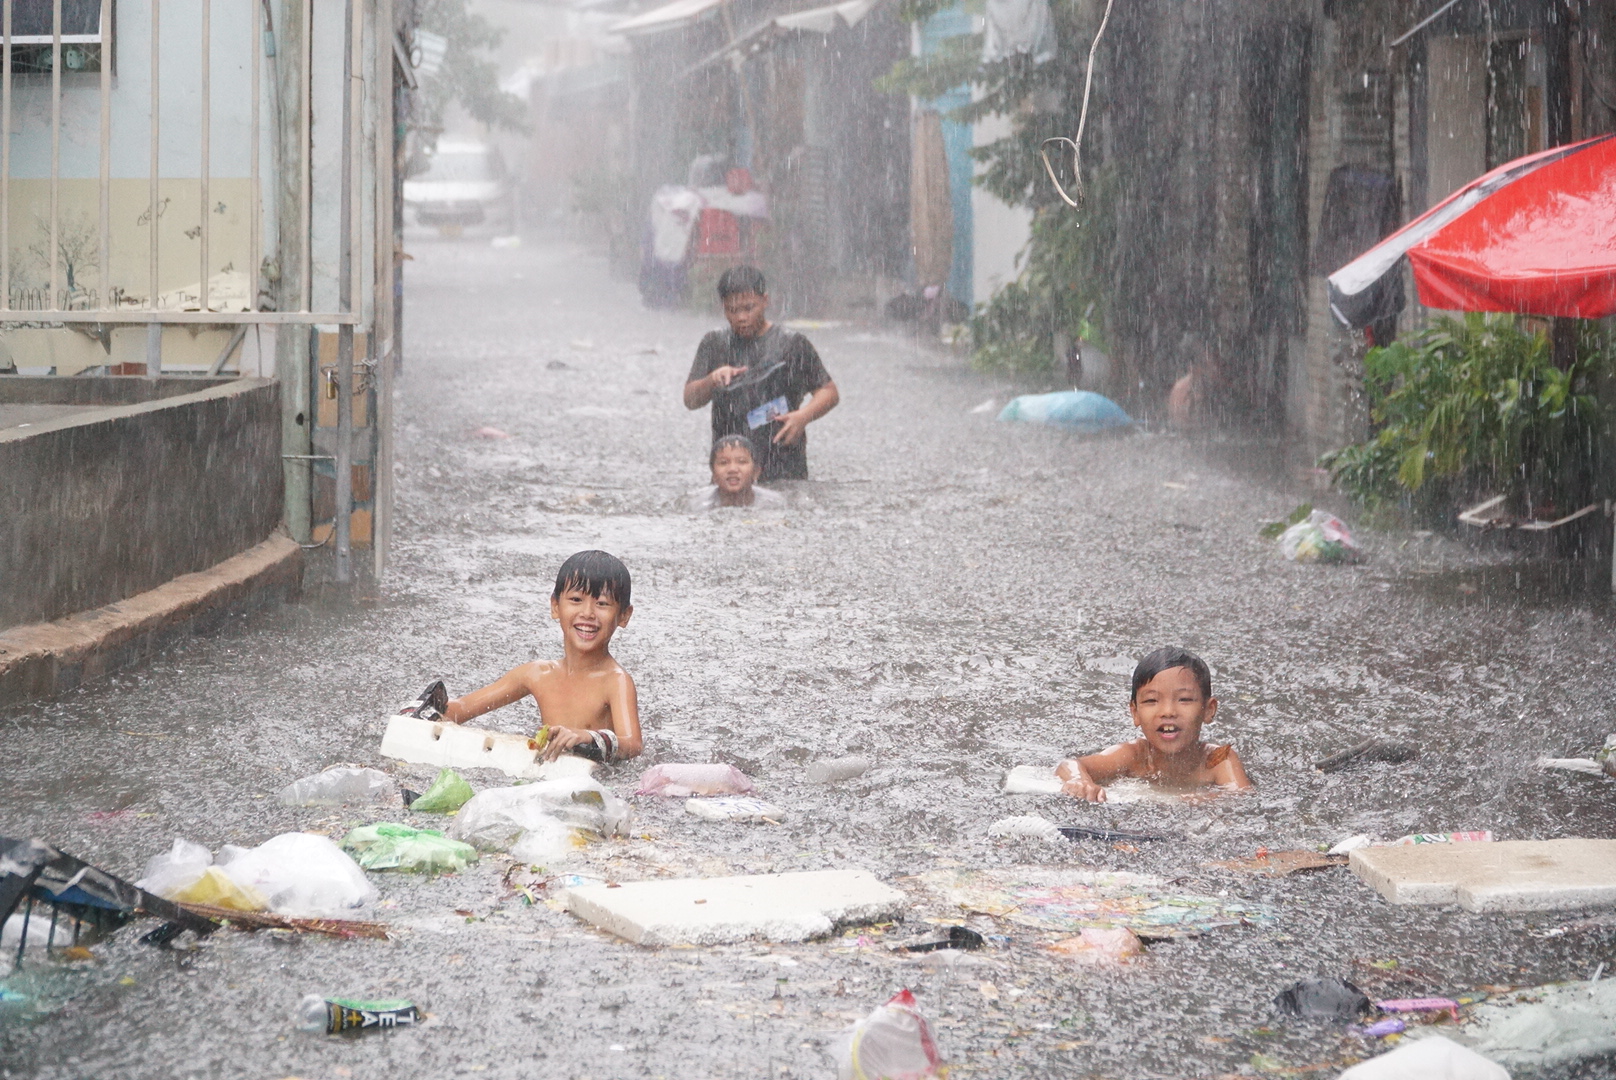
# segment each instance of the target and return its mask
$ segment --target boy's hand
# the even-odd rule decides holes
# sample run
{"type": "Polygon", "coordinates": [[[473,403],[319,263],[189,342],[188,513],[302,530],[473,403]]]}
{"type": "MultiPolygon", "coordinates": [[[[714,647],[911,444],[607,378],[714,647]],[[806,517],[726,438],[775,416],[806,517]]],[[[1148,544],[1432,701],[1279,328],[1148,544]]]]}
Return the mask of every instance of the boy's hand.
{"type": "Polygon", "coordinates": [[[737,366],[725,365],[714,369],[708,376],[715,388],[720,387],[728,387],[732,381],[745,373],[748,369],[744,366],[737,366]]]}
{"type": "Polygon", "coordinates": [[[773,443],[783,445],[795,445],[803,436],[804,431],[809,421],[800,409],[779,415],[776,419],[780,427],[772,439],[773,443]]]}
{"type": "Polygon", "coordinates": [[[461,699],[456,698],[449,701],[443,714],[443,719],[454,724],[464,724],[469,717],[461,699]]]}
{"type": "Polygon", "coordinates": [[[539,759],[545,762],[555,761],[570,748],[586,743],[592,743],[593,739],[589,732],[585,730],[560,727],[551,727],[549,737],[539,759]]]}
{"type": "Polygon", "coordinates": [[[1097,803],[1106,801],[1106,793],[1104,788],[1085,777],[1080,776],[1065,782],[1062,786],[1063,792],[1073,797],[1097,803]]]}

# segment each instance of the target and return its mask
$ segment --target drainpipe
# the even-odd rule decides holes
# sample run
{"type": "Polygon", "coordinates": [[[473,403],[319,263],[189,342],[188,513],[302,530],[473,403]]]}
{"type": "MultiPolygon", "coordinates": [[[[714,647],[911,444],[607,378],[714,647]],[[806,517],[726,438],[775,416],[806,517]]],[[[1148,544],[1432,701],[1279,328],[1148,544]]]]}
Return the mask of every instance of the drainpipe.
{"type": "MultiPolygon", "coordinates": [[[[336,580],[340,583],[352,582],[352,554],[351,549],[354,325],[346,321],[338,329],[337,389],[338,393],[338,422],[335,470],[335,510],[336,580]]],[[[343,67],[343,132],[341,144],[341,181],[339,259],[339,311],[352,312],[354,303],[352,227],[355,209],[352,189],[353,167],[355,92],[353,82],[357,67],[354,54],[360,43],[361,33],[355,26],[356,9],[355,0],[345,0],[346,31],[343,67]]]]}

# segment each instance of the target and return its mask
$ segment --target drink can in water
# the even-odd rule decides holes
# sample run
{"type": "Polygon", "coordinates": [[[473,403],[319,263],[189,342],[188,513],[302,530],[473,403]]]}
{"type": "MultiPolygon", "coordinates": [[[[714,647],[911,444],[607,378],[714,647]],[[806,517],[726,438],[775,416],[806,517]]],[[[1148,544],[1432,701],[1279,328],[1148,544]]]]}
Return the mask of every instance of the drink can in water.
{"type": "Polygon", "coordinates": [[[297,1009],[296,1026],[300,1031],[333,1034],[410,1026],[419,1022],[421,1014],[414,1004],[405,999],[367,1000],[324,997],[311,993],[303,998],[297,1009]]]}

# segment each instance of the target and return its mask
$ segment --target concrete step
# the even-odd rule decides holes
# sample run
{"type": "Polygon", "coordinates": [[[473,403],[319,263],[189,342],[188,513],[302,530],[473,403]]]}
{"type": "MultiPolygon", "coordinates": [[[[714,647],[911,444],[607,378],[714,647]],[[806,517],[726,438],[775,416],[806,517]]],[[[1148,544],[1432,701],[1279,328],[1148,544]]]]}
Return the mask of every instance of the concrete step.
{"type": "Polygon", "coordinates": [[[1616,904],[1616,840],[1571,838],[1542,841],[1430,844],[1354,849],[1350,854],[1350,870],[1393,904],[1457,904],[1470,911],[1544,911],[1616,904]]]}
{"type": "Polygon", "coordinates": [[[727,877],[643,881],[619,885],[585,884],[564,890],[561,901],[575,916],[631,942],[643,945],[711,945],[758,939],[774,942],[795,942],[826,936],[840,924],[877,922],[899,917],[907,902],[906,896],[860,868],[727,877]]]}

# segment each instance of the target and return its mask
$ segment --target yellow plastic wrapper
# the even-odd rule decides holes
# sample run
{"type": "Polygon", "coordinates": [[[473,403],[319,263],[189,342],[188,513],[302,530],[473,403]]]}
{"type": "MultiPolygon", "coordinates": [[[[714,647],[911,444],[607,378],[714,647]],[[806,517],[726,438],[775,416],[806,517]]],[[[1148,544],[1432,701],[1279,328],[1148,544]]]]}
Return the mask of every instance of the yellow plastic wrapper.
{"type": "Polygon", "coordinates": [[[269,907],[267,899],[255,889],[239,885],[217,866],[210,866],[195,883],[171,896],[172,900],[182,903],[200,904],[244,912],[264,911],[269,907]]]}

